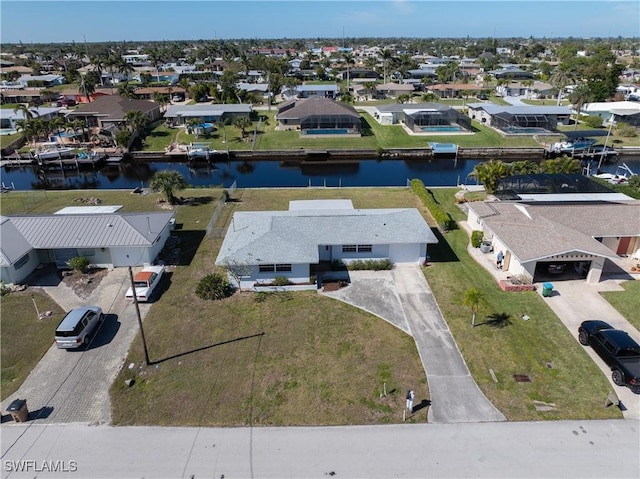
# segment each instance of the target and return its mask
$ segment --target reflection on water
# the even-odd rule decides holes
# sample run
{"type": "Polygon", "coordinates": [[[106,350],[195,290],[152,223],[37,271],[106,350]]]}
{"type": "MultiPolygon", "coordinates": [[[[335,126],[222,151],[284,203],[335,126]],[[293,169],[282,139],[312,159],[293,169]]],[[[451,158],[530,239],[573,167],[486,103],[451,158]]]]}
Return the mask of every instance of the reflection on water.
{"type": "MultiPolygon", "coordinates": [[[[2,182],[9,186],[13,183],[17,190],[45,189],[131,189],[148,183],[157,171],[175,170],[181,173],[189,184],[195,186],[220,186],[229,187],[235,180],[239,188],[324,186],[331,187],[390,186],[406,186],[409,179],[420,178],[427,186],[451,186],[464,183],[475,184],[475,180],[467,181],[468,175],[481,160],[468,160],[415,158],[411,159],[391,159],[308,161],[294,159],[285,161],[263,160],[217,162],[210,164],[192,164],[172,162],[133,162],[116,165],[109,165],[99,169],[78,170],[74,168],[62,170],[43,170],[36,166],[6,167],[2,168],[2,182]]],[[[624,158],[624,162],[635,172],[640,172],[640,158],[624,158]]],[[[617,165],[613,164],[602,168],[607,172],[615,172],[617,165]]]]}

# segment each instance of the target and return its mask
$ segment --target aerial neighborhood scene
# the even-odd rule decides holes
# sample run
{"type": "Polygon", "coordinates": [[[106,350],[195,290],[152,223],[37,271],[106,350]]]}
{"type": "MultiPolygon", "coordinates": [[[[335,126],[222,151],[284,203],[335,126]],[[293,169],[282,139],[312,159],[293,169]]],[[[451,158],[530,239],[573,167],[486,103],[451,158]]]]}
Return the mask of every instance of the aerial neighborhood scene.
{"type": "Polygon", "coordinates": [[[457,477],[640,477],[640,5],[636,2],[585,2],[275,1],[113,2],[4,1],[0,6],[0,308],[2,477],[162,478],[457,477]]]}

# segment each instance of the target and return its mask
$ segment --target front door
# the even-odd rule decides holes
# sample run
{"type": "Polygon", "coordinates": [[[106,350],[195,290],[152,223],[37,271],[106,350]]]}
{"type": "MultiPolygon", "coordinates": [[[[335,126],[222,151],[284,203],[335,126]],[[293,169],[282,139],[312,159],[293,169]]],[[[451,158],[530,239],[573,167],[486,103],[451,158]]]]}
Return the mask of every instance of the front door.
{"type": "Polygon", "coordinates": [[[621,237],[618,246],[616,253],[619,255],[622,255],[627,253],[628,249],[631,239],[631,237],[621,237]]]}
{"type": "Polygon", "coordinates": [[[509,251],[507,251],[504,258],[503,265],[503,270],[508,272],[511,255],[509,251]]]}

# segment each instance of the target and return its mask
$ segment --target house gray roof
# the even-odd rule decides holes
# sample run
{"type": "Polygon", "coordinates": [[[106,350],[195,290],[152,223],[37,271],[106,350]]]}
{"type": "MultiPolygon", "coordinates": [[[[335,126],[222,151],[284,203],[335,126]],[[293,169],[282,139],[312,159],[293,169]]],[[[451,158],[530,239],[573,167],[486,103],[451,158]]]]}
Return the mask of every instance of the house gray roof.
{"type": "Polygon", "coordinates": [[[319,261],[318,245],[370,244],[437,243],[437,239],[417,209],[368,209],[364,210],[340,209],[306,210],[255,212],[236,212],[225,237],[215,264],[224,264],[226,258],[239,262],[254,264],[289,263],[293,264],[306,263],[315,263],[319,261]]]}
{"type": "Polygon", "coordinates": [[[32,249],[31,247],[22,235],[8,217],[2,216],[0,219],[0,266],[8,266],[14,263],[30,250],[32,249]]]}
{"type": "Polygon", "coordinates": [[[299,85],[295,87],[296,91],[301,92],[307,91],[320,92],[326,91],[337,92],[339,91],[339,87],[335,84],[325,84],[315,85],[299,85]]]}
{"type": "MultiPolygon", "coordinates": [[[[51,114],[57,113],[64,108],[58,107],[29,107],[29,111],[33,113],[34,117],[42,117],[51,114]]],[[[12,119],[17,120],[26,118],[24,112],[21,110],[14,112],[13,109],[7,108],[2,108],[0,111],[0,119],[12,119]]]]}
{"type": "Polygon", "coordinates": [[[186,117],[219,116],[225,113],[251,113],[253,108],[251,104],[203,104],[199,105],[172,105],[168,107],[166,112],[164,115],[165,118],[186,117]]]}
{"type": "Polygon", "coordinates": [[[521,203],[493,202],[479,202],[469,203],[469,208],[481,218],[485,224],[511,251],[522,263],[576,251],[604,257],[616,258],[615,253],[594,238],[599,237],[622,236],[640,236],[640,201],[620,203],[607,203],[548,205],[529,205],[521,203]]]}
{"type": "Polygon", "coordinates": [[[315,115],[347,115],[359,118],[359,114],[354,107],[330,99],[319,97],[311,97],[311,98],[295,100],[282,106],[288,106],[295,102],[295,105],[284,111],[282,107],[277,114],[277,119],[293,119],[302,118],[315,115]]]}
{"type": "Polygon", "coordinates": [[[125,98],[118,95],[106,95],[98,97],[90,103],[83,104],[73,111],[67,114],[67,117],[93,115],[106,117],[112,120],[123,120],[126,112],[138,110],[145,114],[154,110],[159,109],[159,105],[151,101],[125,98]]]}
{"type": "Polygon", "coordinates": [[[504,113],[516,115],[537,115],[571,115],[571,109],[565,106],[542,106],[526,105],[509,106],[499,105],[492,103],[470,103],[466,105],[471,109],[478,110],[480,109],[486,111],[488,114],[493,115],[500,113],[504,113]]]}
{"type": "Polygon", "coordinates": [[[446,111],[452,110],[452,108],[446,105],[438,103],[432,102],[425,102],[427,103],[407,104],[395,103],[375,106],[377,110],[382,113],[387,112],[400,112],[408,110],[417,111],[427,111],[429,110],[446,111]]]}
{"type": "Polygon", "coordinates": [[[151,246],[160,236],[166,226],[174,216],[175,212],[151,212],[146,213],[55,215],[31,216],[13,216],[3,217],[2,228],[2,249],[8,248],[7,258],[15,256],[9,249],[5,235],[5,228],[8,233],[17,239],[16,232],[29,247],[39,249],[66,248],[77,248],[151,246]],[[5,219],[10,226],[5,226],[5,219]]]}

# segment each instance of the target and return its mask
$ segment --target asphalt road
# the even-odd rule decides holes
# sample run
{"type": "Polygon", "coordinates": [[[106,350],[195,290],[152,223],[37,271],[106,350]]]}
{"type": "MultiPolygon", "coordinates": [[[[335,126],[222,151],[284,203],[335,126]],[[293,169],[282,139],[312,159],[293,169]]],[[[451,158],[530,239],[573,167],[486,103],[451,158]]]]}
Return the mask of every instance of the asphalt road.
{"type": "Polygon", "coordinates": [[[2,478],[170,478],[350,478],[542,478],[640,478],[640,433],[638,420],[611,420],[606,421],[549,421],[530,423],[419,424],[413,425],[285,428],[181,428],[123,427],[72,425],[9,424],[2,427],[2,478]],[[56,464],[67,471],[55,472],[41,471],[56,464]],[[15,472],[17,467],[31,468],[27,471],[15,472]]]}

